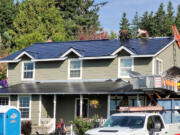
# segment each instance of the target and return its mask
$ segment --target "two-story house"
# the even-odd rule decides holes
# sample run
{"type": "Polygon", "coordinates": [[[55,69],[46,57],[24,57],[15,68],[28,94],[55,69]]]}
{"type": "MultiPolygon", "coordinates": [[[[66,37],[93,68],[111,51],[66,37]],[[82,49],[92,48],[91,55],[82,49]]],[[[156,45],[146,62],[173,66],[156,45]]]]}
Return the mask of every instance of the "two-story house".
{"type": "Polygon", "coordinates": [[[145,105],[149,105],[151,101],[145,92],[137,89],[135,91],[130,81],[129,71],[137,72],[143,75],[160,75],[165,71],[174,66],[180,67],[180,50],[174,38],[150,38],[148,39],[130,39],[129,41],[123,42],[116,40],[99,40],[83,41],[61,42],[52,42],[36,43],[22,50],[16,52],[8,56],[0,61],[2,63],[7,63],[8,67],[7,72],[8,83],[9,87],[5,88],[0,88],[0,105],[8,104],[18,107],[21,112],[22,120],[31,120],[33,125],[34,130],[38,130],[45,121],[52,122],[53,125],[58,119],[63,118],[67,126],[70,120],[73,120],[76,116],[91,117],[97,113],[100,117],[107,118],[112,113],[116,111],[120,104],[125,104],[129,106],[137,106],[137,104],[145,105]],[[94,108],[91,104],[92,99],[99,102],[98,106],[94,108]]]}

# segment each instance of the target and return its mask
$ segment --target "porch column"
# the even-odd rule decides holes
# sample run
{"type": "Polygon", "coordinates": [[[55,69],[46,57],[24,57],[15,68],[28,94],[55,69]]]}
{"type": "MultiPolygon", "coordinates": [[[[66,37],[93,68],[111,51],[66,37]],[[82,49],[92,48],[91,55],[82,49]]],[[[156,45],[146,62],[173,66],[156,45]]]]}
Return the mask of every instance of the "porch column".
{"type": "Polygon", "coordinates": [[[38,126],[42,125],[41,124],[41,115],[42,103],[42,95],[39,95],[39,119],[38,126]]]}
{"type": "Polygon", "coordinates": [[[54,124],[54,131],[56,127],[56,103],[57,99],[56,95],[54,95],[53,102],[54,107],[53,108],[53,112],[54,124]]]}
{"type": "Polygon", "coordinates": [[[107,100],[107,119],[110,115],[110,103],[111,95],[108,95],[107,100]]]}
{"type": "Polygon", "coordinates": [[[141,105],[141,103],[139,99],[139,95],[137,95],[137,106],[140,107],[141,105]]]}
{"type": "Polygon", "coordinates": [[[83,95],[80,95],[80,117],[84,116],[83,115],[83,95]]]}

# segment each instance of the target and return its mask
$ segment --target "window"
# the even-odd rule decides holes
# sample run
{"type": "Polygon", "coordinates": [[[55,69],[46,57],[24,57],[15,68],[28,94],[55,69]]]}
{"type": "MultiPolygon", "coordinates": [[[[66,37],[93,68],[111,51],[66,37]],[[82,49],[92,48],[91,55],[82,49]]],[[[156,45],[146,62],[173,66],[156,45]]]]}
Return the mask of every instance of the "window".
{"type": "Polygon", "coordinates": [[[110,113],[111,115],[118,112],[120,105],[121,101],[122,103],[122,98],[118,96],[111,96],[110,105],[110,113]]]}
{"type": "Polygon", "coordinates": [[[123,57],[125,58],[121,57],[120,60],[120,62],[119,67],[120,65],[119,70],[119,77],[128,78],[129,76],[128,70],[129,71],[133,71],[133,59],[129,57],[123,57]]]}
{"type": "Polygon", "coordinates": [[[0,105],[9,105],[9,97],[0,97],[0,105]]]}
{"type": "Polygon", "coordinates": [[[21,117],[24,119],[29,119],[30,117],[30,97],[28,96],[20,96],[19,99],[19,109],[21,112],[21,117]]]}
{"type": "Polygon", "coordinates": [[[82,61],[80,60],[75,59],[71,59],[69,63],[70,64],[69,69],[69,78],[72,79],[81,79],[82,73],[82,61]]]}
{"type": "Polygon", "coordinates": [[[28,79],[26,80],[30,79],[33,79],[34,77],[34,63],[32,62],[24,62],[23,67],[23,79],[25,80],[28,79]]]}
{"type": "Polygon", "coordinates": [[[163,61],[159,59],[156,59],[155,62],[156,68],[155,72],[156,70],[156,75],[161,75],[163,71],[163,61]]]}
{"type": "Polygon", "coordinates": [[[129,97],[128,101],[128,105],[131,107],[142,106],[144,106],[144,102],[143,97],[139,97],[139,103],[137,97],[132,97],[134,96],[130,97],[129,97]]]}

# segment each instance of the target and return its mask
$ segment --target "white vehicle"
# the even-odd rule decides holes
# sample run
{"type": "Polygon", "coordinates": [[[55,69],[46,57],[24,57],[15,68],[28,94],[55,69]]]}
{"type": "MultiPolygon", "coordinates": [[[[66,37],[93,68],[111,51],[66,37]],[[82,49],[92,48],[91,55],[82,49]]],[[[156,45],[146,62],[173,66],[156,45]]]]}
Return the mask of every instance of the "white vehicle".
{"type": "Polygon", "coordinates": [[[165,124],[160,114],[158,113],[120,113],[112,115],[107,121],[106,121],[102,127],[89,130],[86,133],[86,135],[180,135],[180,123],[172,124],[165,124]]]}

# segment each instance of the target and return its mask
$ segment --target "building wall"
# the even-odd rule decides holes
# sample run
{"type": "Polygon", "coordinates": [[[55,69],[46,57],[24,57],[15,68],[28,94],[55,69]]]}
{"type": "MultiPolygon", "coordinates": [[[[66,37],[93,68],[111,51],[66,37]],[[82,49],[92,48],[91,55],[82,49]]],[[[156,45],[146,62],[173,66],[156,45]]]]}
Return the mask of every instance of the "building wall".
{"type": "Polygon", "coordinates": [[[150,57],[151,58],[146,57],[148,58],[134,58],[134,71],[138,72],[143,75],[151,75],[152,73],[152,58],[150,57]]]}
{"type": "Polygon", "coordinates": [[[41,109],[41,118],[53,118],[53,95],[42,95],[42,101],[41,101],[42,103],[41,106],[42,104],[41,109]]]}
{"type": "Polygon", "coordinates": [[[57,102],[56,113],[56,121],[57,121],[61,118],[63,118],[66,125],[70,125],[70,123],[69,122],[74,119],[75,113],[75,99],[78,98],[79,98],[79,96],[65,95],[60,95],[62,96],[57,96],[57,100],[56,104],[57,102]]]}
{"type": "MultiPolygon", "coordinates": [[[[117,79],[118,77],[118,69],[119,57],[114,58],[116,59],[112,59],[92,60],[84,60],[83,63],[82,74],[82,78],[83,80],[92,79],[117,79]]],[[[64,60],[66,61],[43,62],[36,62],[35,65],[35,80],[30,80],[33,81],[47,81],[52,80],[50,81],[57,80],[63,80],[63,81],[68,79],[68,59],[64,60]]],[[[22,61],[18,63],[9,63],[8,66],[8,81],[9,85],[25,82],[26,81],[22,81],[22,62],[28,59],[23,57],[22,61]]],[[[152,72],[152,58],[134,58],[134,71],[138,72],[142,74],[151,74],[152,72]]],[[[119,56],[125,56],[129,55],[123,52],[121,53],[123,54],[119,53],[119,56]]]]}
{"type": "MultiPolygon", "coordinates": [[[[180,67],[180,49],[175,41],[172,46],[171,44],[169,47],[168,47],[154,58],[155,61],[156,57],[158,60],[158,58],[162,60],[163,60],[163,71],[165,71],[172,67],[172,66],[176,66],[180,67]],[[175,65],[174,63],[174,59],[176,59],[175,65]],[[173,54],[175,50],[175,55],[173,55],[173,54]]],[[[155,65],[156,63],[154,62],[154,72],[156,69],[156,65],[155,65]]]]}
{"type": "Polygon", "coordinates": [[[17,102],[18,98],[17,95],[11,95],[10,98],[10,105],[13,106],[17,107],[17,102]]]}
{"type": "Polygon", "coordinates": [[[31,98],[31,116],[32,124],[34,125],[38,125],[39,121],[39,112],[40,114],[39,109],[39,95],[33,95],[31,98]]]}

